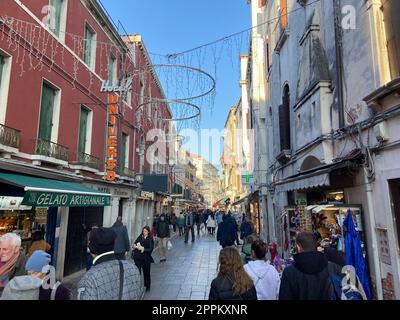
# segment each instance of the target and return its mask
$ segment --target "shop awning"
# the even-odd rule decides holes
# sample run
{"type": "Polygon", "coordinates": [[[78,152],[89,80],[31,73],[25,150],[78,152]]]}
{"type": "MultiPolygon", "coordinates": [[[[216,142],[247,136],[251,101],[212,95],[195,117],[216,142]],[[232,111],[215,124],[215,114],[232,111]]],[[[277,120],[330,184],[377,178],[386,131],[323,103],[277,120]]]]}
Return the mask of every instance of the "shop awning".
{"type": "Polygon", "coordinates": [[[236,206],[242,203],[252,195],[253,194],[251,194],[247,195],[247,196],[240,199],[233,203],[232,206],[236,206]]]}
{"type": "Polygon", "coordinates": [[[78,183],[62,181],[8,173],[0,173],[0,182],[23,188],[25,192],[22,205],[38,207],[94,207],[109,206],[111,195],[84,186],[78,183]]]}
{"type": "Polygon", "coordinates": [[[223,198],[214,203],[212,207],[217,208],[215,207],[221,206],[226,204],[226,202],[231,198],[226,197],[228,198],[223,198]]]}

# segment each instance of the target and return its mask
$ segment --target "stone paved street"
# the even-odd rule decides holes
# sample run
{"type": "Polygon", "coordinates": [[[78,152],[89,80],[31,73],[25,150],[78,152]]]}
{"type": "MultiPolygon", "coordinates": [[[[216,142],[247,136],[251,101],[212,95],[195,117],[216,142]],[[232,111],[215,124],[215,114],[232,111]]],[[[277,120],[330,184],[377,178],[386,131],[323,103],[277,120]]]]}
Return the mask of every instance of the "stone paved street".
{"type": "MultiPolygon", "coordinates": [[[[209,290],[211,282],[216,275],[217,264],[219,252],[221,248],[215,237],[210,236],[202,231],[200,237],[192,244],[190,235],[188,244],[184,244],[184,237],[180,237],[175,234],[171,239],[173,246],[172,250],[167,252],[167,261],[163,263],[159,263],[159,256],[157,248],[154,250],[153,255],[155,262],[151,267],[151,281],[152,279],[151,291],[146,293],[145,300],[203,300],[208,299],[209,290]]],[[[64,283],[71,291],[74,299],[76,299],[76,288],[80,278],[85,274],[84,270],[65,279],[64,283]]]]}
{"type": "Polygon", "coordinates": [[[145,295],[145,300],[201,300],[208,299],[210,285],[216,274],[218,255],[221,248],[214,237],[207,235],[201,234],[200,238],[196,238],[196,242],[191,243],[190,235],[188,244],[184,244],[184,237],[177,236],[172,239],[173,249],[167,253],[167,261],[164,263],[159,263],[158,252],[155,250],[153,254],[156,263],[152,265],[151,274],[152,282],[151,291],[145,295]]]}

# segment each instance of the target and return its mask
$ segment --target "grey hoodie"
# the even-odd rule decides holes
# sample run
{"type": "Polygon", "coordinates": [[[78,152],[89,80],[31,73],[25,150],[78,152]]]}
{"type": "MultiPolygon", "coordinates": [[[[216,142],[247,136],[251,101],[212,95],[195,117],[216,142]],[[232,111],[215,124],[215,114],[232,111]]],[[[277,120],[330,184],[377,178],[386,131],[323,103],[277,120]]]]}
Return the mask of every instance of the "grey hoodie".
{"type": "Polygon", "coordinates": [[[39,296],[40,288],[43,282],[43,280],[37,278],[32,276],[18,276],[9,281],[4,290],[0,300],[39,300],[39,296]]]}

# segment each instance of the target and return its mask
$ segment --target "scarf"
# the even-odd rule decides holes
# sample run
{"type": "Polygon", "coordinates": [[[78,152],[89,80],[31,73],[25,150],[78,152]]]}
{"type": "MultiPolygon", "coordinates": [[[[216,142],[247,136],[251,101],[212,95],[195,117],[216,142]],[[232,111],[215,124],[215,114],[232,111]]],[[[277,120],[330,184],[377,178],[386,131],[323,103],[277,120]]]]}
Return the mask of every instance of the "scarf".
{"type": "Polygon", "coordinates": [[[20,255],[20,252],[16,252],[18,253],[13,253],[13,254],[9,260],[1,267],[0,268],[0,277],[7,275],[14,269],[20,255]]]}

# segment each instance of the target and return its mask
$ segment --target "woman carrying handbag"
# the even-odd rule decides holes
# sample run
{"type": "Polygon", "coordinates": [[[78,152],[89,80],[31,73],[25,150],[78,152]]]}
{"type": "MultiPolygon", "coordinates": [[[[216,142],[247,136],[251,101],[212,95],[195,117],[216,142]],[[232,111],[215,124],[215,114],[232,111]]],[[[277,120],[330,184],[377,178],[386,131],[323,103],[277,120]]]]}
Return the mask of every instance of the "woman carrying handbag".
{"type": "Polygon", "coordinates": [[[143,269],[144,280],[144,284],[146,288],[146,292],[150,290],[151,282],[150,273],[151,265],[154,261],[151,255],[154,248],[154,241],[151,232],[150,227],[146,226],[143,229],[142,233],[136,240],[133,247],[132,257],[141,274],[143,269]]]}

